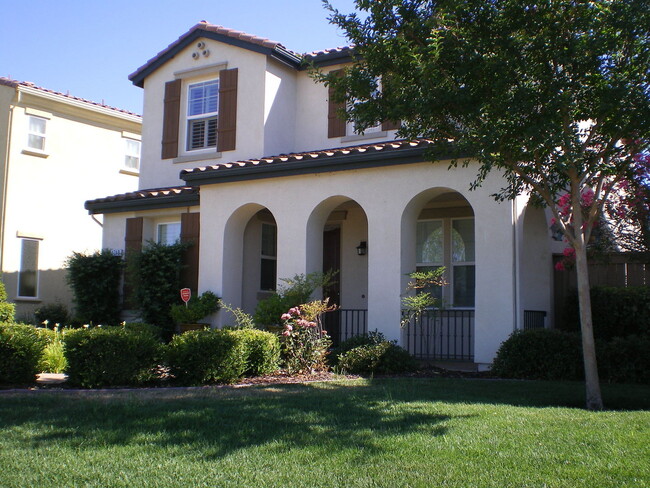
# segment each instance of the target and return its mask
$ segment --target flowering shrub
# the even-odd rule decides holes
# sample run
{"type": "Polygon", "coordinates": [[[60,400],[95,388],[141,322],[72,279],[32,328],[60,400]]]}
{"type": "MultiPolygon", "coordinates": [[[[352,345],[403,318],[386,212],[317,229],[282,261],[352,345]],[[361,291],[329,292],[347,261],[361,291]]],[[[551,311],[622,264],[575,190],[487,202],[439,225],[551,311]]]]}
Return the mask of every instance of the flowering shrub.
{"type": "Polygon", "coordinates": [[[334,307],[328,306],[328,300],[307,303],[290,309],[280,317],[283,322],[282,342],[285,365],[289,373],[310,373],[327,369],[326,358],[331,341],[326,331],[322,329],[321,318],[323,313],[334,310],[334,307]]]}

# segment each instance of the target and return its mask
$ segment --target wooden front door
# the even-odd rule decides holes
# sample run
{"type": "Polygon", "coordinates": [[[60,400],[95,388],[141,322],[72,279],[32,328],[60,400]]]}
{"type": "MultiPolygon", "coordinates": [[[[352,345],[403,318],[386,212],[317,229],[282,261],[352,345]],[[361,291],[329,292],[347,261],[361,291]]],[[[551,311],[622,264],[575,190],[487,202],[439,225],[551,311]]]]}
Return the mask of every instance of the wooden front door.
{"type": "MultiPolygon", "coordinates": [[[[340,265],[341,261],[340,254],[340,227],[335,229],[323,231],[323,272],[333,271],[336,272],[333,284],[323,290],[323,298],[330,298],[329,305],[339,305],[341,288],[340,283],[341,278],[340,265]]],[[[340,312],[328,312],[323,318],[323,324],[329,335],[332,339],[335,346],[338,344],[340,336],[340,312]]]]}

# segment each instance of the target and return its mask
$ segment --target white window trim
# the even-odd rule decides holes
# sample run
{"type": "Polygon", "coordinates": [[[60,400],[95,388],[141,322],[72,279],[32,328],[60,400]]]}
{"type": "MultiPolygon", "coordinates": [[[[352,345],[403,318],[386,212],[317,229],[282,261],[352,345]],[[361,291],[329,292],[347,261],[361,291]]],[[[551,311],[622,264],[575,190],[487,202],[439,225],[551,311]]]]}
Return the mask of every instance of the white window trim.
{"type": "Polygon", "coordinates": [[[123,136],[123,142],[125,150],[124,156],[123,165],[122,169],[127,172],[130,172],[138,174],[140,170],[141,158],[141,141],[135,138],[123,136]],[[137,165],[135,168],[131,167],[126,164],[128,157],[135,157],[134,154],[129,154],[129,142],[134,142],[138,144],[137,165]]]}
{"type": "MultiPolygon", "coordinates": [[[[179,233],[178,240],[173,242],[180,242],[181,232],[182,231],[181,226],[181,222],[176,220],[169,220],[171,221],[166,221],[157,223],[156,226],[156,230],[155,239],[156,243],[161,244],[160,239],[160,227],[164,225],[177,224],[178,224],[179,228],[179,233]]],[[[168,245],[170,244],[168,243],[163,243],[168,245]]]]}
{"type": "MultiPolygon", "coordinates": [[[[437,267],[444,266],[445,270],[444,277],[447,283],[442,290],[442,299],[445,304],[451,304],[450,309],[457,310],[474,310],[476,306],[454,306],[453,302],[454,282],[454,266],[472,266],[476,267],[476,261],[453,261],[453,240],[452,236],[453,228],[453,222],[459,220],[473,220],[475,223],[475,217],[445,217],[443,218],[432,218],[418,219],[417,222],[441,222],[443,233],[443,262],[433,263],[435,262],[416,262],[416,268],[427,267],[437,267]]],[[[474,291],[476,298],[476,288],[474,291]]]]}
{"type": "Polygon", "coordinates": [[[40,244],[43,238],[33,237],[17,236],[20,240],[20,254],[19,267],[16,285],[16,299],[23,301],[40,301],[40,269],[38,265],[38,261],[41,253],[40,244]],[[38,250],[36,257],[37,265],[35,271],[36,275],[35,286],[35,296],[25,296],[20,294],[21,280],[21,275],[23,272],[22,265],[24,241],[34,241],[39,243],[38,250]]]}
{"type": "Polygon", "coordinates": [[[183,121],[180,128],[181,133],[180,137],[183,143],[181,156],[195,155],[205,153],[212,153],[216,151],[216,140],[214,146],[210,146],[193,149],[190,149],[190,136],[189,125],[192,120],[196,120],[216,118],[218,123],[218,110],[219,102],[217,99],[217,111],[190,116],[189,111],[190,90],[194,86],[202,83],[217,82],[217,93],[219,90],[219,77],[212,73],[209,78],[201,79],[188,80],[182,93],[182,99],[183,121]]]}
{"type": "Polygon", "coordinates": [[[46,152],[47,146],[47,127],[49,118],[40,116],[41,115],[28,114],[27,117],[27,129],[26,127],[27,138],[25,142],[25,147],[22,153],[40,156],[47,157],[48,153],[46,152]],[[44,123],[44,127],[43,132],[35,132],[30,129],[30,123],[32,119],[42,120],[44,123]],[[30,146],[30,140],[31,136],[42,138],[42,148],[38,148],[30,146]]]}

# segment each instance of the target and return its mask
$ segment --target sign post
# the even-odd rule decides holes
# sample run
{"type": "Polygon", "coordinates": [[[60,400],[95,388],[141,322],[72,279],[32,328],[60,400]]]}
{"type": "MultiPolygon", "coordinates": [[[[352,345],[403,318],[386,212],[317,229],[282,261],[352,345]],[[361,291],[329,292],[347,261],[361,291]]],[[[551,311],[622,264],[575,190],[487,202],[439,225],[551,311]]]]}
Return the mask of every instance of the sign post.
{"type": "Polygon", "coordinates": [[[188,307],[188,303],[191,297],[191,289],[189,288],[182,288],[180,291],[180,295],[186,306],[187,307],[188,307]]]}

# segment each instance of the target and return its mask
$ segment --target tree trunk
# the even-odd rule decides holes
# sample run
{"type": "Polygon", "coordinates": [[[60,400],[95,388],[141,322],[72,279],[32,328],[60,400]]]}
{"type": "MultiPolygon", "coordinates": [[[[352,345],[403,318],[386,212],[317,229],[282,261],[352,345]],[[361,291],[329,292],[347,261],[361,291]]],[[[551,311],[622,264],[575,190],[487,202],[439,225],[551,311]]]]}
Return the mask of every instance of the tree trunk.
{"type": "Polygon", "coordinates": [[[582,344],[584,363],[586,395],[586,408],[589,410],[600,410],[604,409],[600,388],[593,331],[592,313],[591,309],[590,290],[587,261],[586,245],[583,242],[582,245],[576,246],[576,264],[581,330],[582,344]]]}

